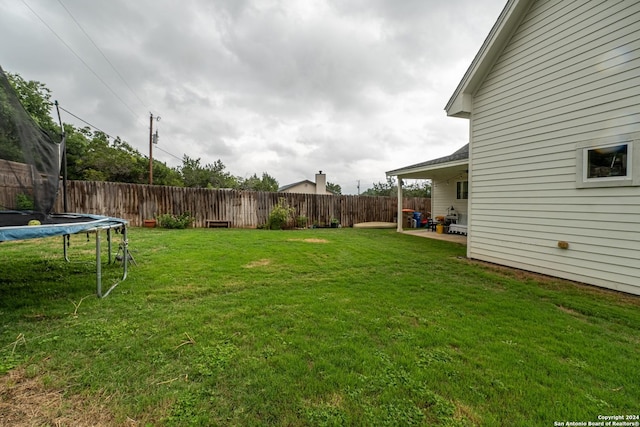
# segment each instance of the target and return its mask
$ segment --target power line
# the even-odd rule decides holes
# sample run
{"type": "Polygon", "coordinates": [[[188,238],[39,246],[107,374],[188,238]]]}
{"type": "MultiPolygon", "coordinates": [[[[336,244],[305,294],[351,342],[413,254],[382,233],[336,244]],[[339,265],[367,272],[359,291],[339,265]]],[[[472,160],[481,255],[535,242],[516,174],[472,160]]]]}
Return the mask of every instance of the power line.
{"type": "Polygon", "coordinates": [[[184,159],[185,158],[181,158],[163,149],[156,145],[155,148],[156,149],[161,151],[169,155],[182,162],[184,159]]]}
{"type": "MultiPolygon", "coordinates": [[[[79,54],[75,52],[71,46],[64,41],[46,21],[35,12],[26,2],[26,0],[22,0],[23,4],[51,31],[54,35],[80,62],[107,88],[133,115],[136,120],[140,122],[140,119],[132,108],[105,82],[89,65],[79,54]]],[[[91,38],[60,0],[58,0],[61,5],[67,12],[82,31],[122,80],[129,89],[146,108],[146,105],[128,84],[124,78],[91,38]]],[[[108,137],[114,139],[114,138],[102,130],[76,115],[61,107],[59,108],[79,120],[93,128],[103,133],[108,137]]],[[[160,151],[171,156],[180,161],[184,160],[183,159],[161,148],[157,147],[160,151]]]]}
{"type": "MultiPolygon", "coordinates": [[[[100,132],[107,136],[107,137],[115,140],[116,138],[107,133],[96,126],[85,120],[73,113],[59,105],[58,104],[58,108],[59,108],[68,114],[80,121],[100,132]]],[[[180,161],[183,161],[183,159],[155,145],[155,148],[171,156],[180,161]]]]}
{"type": "Polygon", "coordinates": [[[42,18],[27,4],[25,0],[22,0],[23,4],[51,31],[56,37],[77,59],[81,61],[84,66],[116,97],[133,115],[138,121],[139,118],[131,107],[109,86],[82,58],[79,54],[75,52],[71,46],[64,41],[53,29],[52,27],[48,25],[46,21],[42,18]]]}
{"type": "Polygon", "coordinates": [[[96,126],[90,123],[76,115],[69,111],[59,105],[58,104],[58,108],[59,108],[67,113],[73,117],[81,121],[91,127],[106,135],[108,138],[115,139],[114,137],[113,137],[96,126]]]}
{"type": "Polygon", "coordinates": [[[126,86],[130,91],[146,109],[149,109],[144,102],[131,87],[126,80],[104,53],[89,35],[82,26],[76,19],[69,10],[63,3],[62,0],[58,0],[58,1],[68,14],[91,43],[102,56],[105,60],[111,67],[113,70],[120,78],[126,86]]]}

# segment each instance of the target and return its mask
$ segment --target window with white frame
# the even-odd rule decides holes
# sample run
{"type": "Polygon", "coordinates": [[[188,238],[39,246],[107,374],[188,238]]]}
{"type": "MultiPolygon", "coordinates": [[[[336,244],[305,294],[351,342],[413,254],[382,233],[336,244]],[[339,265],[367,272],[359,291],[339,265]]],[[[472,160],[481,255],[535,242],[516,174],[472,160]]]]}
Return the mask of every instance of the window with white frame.
{"type": "Polygon", "coordinates": [[[584,170],[587,180],[591,179],[612,178],[621,177],[625,178],[629,176],[631,166],[628,161],[631,148],[628,143],[592,148],[585,148],[586,155],[584,155],[585,166],[584,170]]]}
{"type": "Polygon", "coordinates": [[[640,167],[639,160],[640,150],[635,145],[637,135],[628,135],[627,138],[623,137],[611,138],[607,140],[593,140],[578,144],[576,155],[577,159],[576,179],[578,188],[630,186],[640,185],[640,167]]]}
{"type": "Polygon", "coordinates": [[[468,181],[457,181],[457,199],[468,199],[468,181]]]}

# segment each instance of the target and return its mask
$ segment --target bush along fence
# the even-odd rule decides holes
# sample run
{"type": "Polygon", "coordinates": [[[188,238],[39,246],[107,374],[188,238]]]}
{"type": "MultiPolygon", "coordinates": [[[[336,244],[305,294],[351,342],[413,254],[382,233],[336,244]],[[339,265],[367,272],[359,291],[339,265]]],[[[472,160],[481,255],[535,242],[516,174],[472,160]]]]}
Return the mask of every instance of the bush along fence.
{"type": "MultiPolygon", "coordinates": [[[[292,221],[298,226],[313,226],[328,227],[337,225],[349,227],[356,223],[376,221],[394,222],[397,214],[397,199],[393,197],[379,197],[344,195],[326,195],[262,192],[216,189],[190,188],[90,181],[67,181],[68,211],[113,216],[128,220],[132,226],[142,226],[145,220],[156,219],[164,215],[181,215],[189,213],[194,227],[204,227],[214,224],[221,224],[236,228],[257,228],[267,226],[272,209],[283,204],[291,210],[292,221]]],[[[428,198],[404,198],[402,207],[422,212],[430,211],[432,201],[428,198]]],[[[53,209],[57,212],[63,212],[62,190],[53,209]]]]}

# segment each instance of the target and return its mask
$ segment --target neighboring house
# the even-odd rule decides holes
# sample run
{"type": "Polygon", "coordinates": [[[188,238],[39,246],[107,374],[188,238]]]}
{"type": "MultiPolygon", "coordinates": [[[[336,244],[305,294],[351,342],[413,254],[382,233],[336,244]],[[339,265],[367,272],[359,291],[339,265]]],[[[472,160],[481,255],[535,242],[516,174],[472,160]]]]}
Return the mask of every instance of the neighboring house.
{"type": "Polygon", "coordinates": [[[292,193],[313,194],[334,194],[326,189],[326,175],[319,171],[319,173],[315,175],[315,182],[307,180],[302,181],[283,186],[278,189],[278,192],[292,193]]]}
{"type": "MultiPolygon", "coordinates": [[[[640,30],[640,1],[585,0],[576,2],[510,0],[446,106],[448,116],[467,118],[470,122],[468,228],[468,257],[640,295],[640,30]]],[[[423,176],[410,167],[387,172],[399,178],[426,178],[434,170],[425,170],[423,176]]]]}

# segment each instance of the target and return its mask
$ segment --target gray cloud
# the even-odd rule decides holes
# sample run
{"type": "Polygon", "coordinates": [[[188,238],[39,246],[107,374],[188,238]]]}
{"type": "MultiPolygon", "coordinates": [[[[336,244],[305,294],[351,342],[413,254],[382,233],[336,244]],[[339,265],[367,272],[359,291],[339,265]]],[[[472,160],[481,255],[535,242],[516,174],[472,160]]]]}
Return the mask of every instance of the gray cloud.
{"type": "Polygon", "coordinates": [[[21,2],[0,2],[0,58],[4,69],[46,84],[63,106],[110,134],[119,135],[144,154],[148,149],[148,113],[163,117],[157,124],[161,141],[153,156],[175,167],[184,154],[210,164],[219,158],[235,176],[270,173],[283,185],[312,177],[322,168],[330,182],[340,184],[346,193],[355,193],[358,179],[363,190],[384,179],[384,171],[451,153],[467,141],[467,122],[446,117],[442,109],[503,7],[506,0],[404,0],[400,2],[388,0],[186,0],[181,2],[158,0],[88,2],[83,0],[45,0],[24,0],[93,71],[91,71],[21,2]],[[108,63],[63,8],[67,8],[108,58],[108,63]]]}

